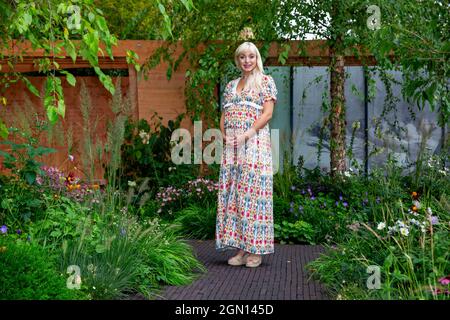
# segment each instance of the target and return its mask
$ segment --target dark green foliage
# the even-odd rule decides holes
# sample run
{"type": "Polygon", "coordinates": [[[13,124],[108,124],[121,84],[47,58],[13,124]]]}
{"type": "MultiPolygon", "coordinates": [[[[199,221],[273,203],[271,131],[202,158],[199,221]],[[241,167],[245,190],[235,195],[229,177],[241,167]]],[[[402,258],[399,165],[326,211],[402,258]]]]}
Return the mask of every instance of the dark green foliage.
{"type": "Polygon", "coordinates": [[[54,260],[45,250],[38,246],[33,244],[19,241],[9,240],[4,236],[0,236],[0,272],[0,299],[19,300],[36,300],[59,299],[78,299],[86,297],[76,290],[67,289],[66,282],[68,275],[58,273],[54,260]]]}

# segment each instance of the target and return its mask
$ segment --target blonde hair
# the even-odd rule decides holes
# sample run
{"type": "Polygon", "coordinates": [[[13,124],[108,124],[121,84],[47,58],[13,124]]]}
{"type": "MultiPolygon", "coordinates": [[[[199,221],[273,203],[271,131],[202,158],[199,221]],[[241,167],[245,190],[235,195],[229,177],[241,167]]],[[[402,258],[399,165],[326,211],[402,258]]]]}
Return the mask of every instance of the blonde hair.
{"type": "Polygon", "coordinates": [[[240,66],[239,59],[239,55],[245,50],[250,50],[257,56],[256,67],[252,71],[245,84],[244,90],[250,89],[251,90],[260,91],[262,88],[262,80],[264,73],[263,65],[261,56],[259,51],[255,44],[251,42],[243,42],[236,50],[234,55],[235,61],[235,66],[243,72],[240,66]]]}

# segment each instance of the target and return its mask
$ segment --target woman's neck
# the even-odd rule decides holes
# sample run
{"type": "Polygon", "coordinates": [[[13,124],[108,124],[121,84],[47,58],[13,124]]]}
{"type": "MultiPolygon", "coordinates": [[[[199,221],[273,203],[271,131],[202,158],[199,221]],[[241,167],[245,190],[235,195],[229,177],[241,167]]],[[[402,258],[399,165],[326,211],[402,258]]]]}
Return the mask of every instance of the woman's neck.
{"type": "Polygon", "coordinates": [[[244,72],[241,77],[243,79],[247,80],[252,73],[250,72],[244,72]]]}

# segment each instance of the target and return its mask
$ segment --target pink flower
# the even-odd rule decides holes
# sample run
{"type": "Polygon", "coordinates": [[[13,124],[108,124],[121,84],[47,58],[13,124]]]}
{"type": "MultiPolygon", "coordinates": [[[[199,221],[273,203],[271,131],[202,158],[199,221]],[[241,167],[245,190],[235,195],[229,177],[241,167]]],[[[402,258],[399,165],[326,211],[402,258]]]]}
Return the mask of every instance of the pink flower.
{"type": "Polygon", "coordinates": [[[449,285],[450,283],[450,275],[447,276],[442,278],[441,277],[438,281],[443,285],[449,285]]]}

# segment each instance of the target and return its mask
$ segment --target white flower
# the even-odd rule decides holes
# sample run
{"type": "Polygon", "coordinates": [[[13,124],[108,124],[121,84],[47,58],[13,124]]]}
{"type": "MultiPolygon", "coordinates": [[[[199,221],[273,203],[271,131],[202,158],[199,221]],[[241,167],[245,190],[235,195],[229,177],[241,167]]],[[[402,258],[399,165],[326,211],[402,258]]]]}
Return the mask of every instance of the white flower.
{"type": "Polygon", "coordinates": [[[352,175],[347,171],[345,171],[344,174],[346,177],[350,177],[352,175]]]}
{"type": "Polygon", "coordinates": [[[426,208],[428,215],[432,215],[432,211],[430,207],[427,207],[427,210],[426,208]]]}
{"type": "Polygon", "coordinates": [[[143,130],[141,130],[139,134],[139,136],[142,138],[140,139],[144,139],[144,137],[148,134],[143,130]]]}
{"type": "Polygon", "coordinates": [[[400,233],[404,236],[408,236],[409,232],[409,230],[407,228],[403,227],[400,228],[400,233]]]}
{"type": "Polygon", "coordinates": [[[388,229],[388,233],[391,235],[397,231],[398,229],[396,226],[392,227],[389,226],[388,229]]]}
{"type": "Polygon", "coordinates": [[[142,143],[145,144],[149,144],[150,135],[143,130],[141,130],[139,134],[140,138],[142,139],[142,143]]]}
{"type": "Polygon", "coordinates": [[[380,222],[377,227],[378,230],[381,230],[385,228],[386,226],[387,225],[383,222],[380,222]]]}
{"type": "Polygon", "coordinates": [[[403,221],[399,220],[397,220],[396,225],[397,223],[398,227],[402,228],[406,226],[405,225],[403,221]]]}
{"type": "Polygon", "coordinates": [[[128,181],[128,186],[133,187],[137,186],[136,185],[136,182],[134,181],[128,181]]]}
{"type": "Polygon", "coordinates": [[[74,156],[73,155],[69,155],[69,159],[70,161],[74,161],[74,156]]]}

